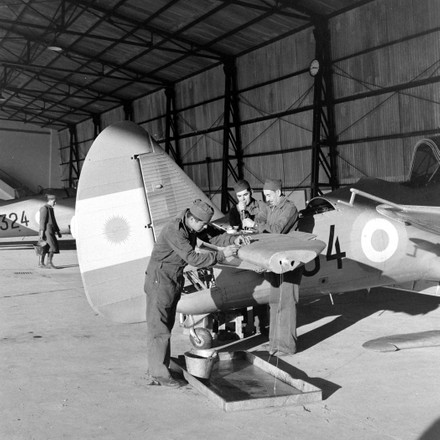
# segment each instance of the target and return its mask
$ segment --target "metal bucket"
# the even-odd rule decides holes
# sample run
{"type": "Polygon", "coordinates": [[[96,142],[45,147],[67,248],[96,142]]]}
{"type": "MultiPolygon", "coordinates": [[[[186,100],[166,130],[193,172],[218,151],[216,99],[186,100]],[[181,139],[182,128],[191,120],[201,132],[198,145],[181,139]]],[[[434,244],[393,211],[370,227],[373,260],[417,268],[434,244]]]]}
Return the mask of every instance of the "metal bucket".
{"type": "Polygon", "coordinates": [[[189,351],[184,353],[186,365],[187,372],[192,375],[199,378],[205,379],[209,379],[215,362],[217,359],[217,352],[214,350],[206,350],[195,350],[189,351]]]}

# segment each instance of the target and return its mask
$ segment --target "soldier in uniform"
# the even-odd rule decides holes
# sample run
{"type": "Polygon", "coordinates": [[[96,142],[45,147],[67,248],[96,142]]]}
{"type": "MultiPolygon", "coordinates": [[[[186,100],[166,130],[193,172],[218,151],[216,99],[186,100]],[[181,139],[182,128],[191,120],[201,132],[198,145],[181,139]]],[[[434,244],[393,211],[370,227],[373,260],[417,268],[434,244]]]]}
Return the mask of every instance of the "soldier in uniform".
{"type": "Polygon", "coordinates": [[[196,245],[202,245],[198,238],[198,234],[205,230],[212,217],[214,211],[211,206],[201,200],[197,200],[177,218],[168,223],[161,232],[154,246],[146,272],[144,289],[146,294],[147,350],[147,384],[171,387],[179,387],[184,383],[172,377],[169,370],[171,332],[175,321],[176,307],[181,295],[184,280],[183,271],[184,267],[189,264],[198,268],[208,267],[236,254],[240,245],[249,243],[249,239],[225,233],[211,239],[210,243],[219,247],[216,252],[199,253],[195,251],[196,245]]]}
{"type": "Polygon", "coordinates": [[[263,187],[263,191],[267,205],[261,207],[254,219],[247,218],[243,221],[243,225],[254,229],[261,233],[265,232],[283,234],[288,233],[293,227],[297,221],[298,217],[298,211],[294,203],[289,200],[282,192],[281,180],[270,179],[266,179],[263,187]]]}
{"type": "MultiPolygon", "coordinates": [[[[270,300],[269,351],[270,355],[281,354],[294,354],[297,350],[297,333],[296,329],[297,319],[296,305],[299,299],[299,286],[302,275],[302,267],[281,276],[271,272],[265,272],[265,277],[271,284],[270,300]]],[[[266,179],[263,190],[267,205],[257,214],[254,220],[245,219],[242,225],[253,228],[259,232],[286,234],[295,227],[298,219],[298,211],[295,205],[283,195],[281,181],[274,179],[266,179]]]]}
{"type": "Polygon", "coordinates": [[[246,180],[240,180],[235,183],[234,188],[238,202],[237,204],[232,207],[229,213],[229,223],[232,228],[239,230],[243,229],[242,221],[247,218],[254,220],[260,209],[259,202],[252,197],[252,191],[249,184],[246,180]]]}

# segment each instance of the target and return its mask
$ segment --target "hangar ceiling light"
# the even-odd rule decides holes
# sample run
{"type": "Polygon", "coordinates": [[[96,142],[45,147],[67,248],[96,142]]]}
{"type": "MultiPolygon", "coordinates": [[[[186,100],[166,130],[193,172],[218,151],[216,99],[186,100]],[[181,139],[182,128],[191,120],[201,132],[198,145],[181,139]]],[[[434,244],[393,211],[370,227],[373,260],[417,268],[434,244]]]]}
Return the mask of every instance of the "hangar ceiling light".
{"type": "Polygon", "coordinates": [[[59,46],[55,45],[54,45],[47,46],[47,49],[55,52],[59,52],[58,53],[63,51],[63,49],[59,46]]]}

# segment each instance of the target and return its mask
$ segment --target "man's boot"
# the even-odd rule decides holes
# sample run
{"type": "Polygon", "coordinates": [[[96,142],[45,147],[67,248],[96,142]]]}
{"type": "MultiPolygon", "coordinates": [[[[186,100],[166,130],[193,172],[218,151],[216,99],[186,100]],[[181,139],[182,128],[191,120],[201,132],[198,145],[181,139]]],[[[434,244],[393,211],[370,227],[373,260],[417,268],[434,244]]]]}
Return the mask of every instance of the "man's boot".
{"type": "Polygon", "coordinates": [[[45,265],[45,260],[44,262],[46,254],[47,253],[41,253],[43,254],[39,255],[39,260],[38,267],[43,268],[47,267],[45,265]]]}
{"type": "Polygon", "coordinates": [[[57,269],[59,268],[55,266],[55,264],[54,266],[52,261],[53,257],[53,254],[54,256],[53,252],[50,252],[48,255],[48,259],[46,267],[48,268],[57,269]]]}

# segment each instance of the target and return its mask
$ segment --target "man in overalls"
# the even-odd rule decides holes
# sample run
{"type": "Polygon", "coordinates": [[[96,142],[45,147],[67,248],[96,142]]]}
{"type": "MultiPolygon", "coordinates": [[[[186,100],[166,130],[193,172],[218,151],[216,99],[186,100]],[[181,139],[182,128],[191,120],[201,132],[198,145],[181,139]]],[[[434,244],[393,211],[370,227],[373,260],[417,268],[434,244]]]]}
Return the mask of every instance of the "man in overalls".
{"type": "Polygon", "coordinates": [[[171,332],[174,325],[177,304],[181,296],[184,280],[183,271],[185,266],[189,265],[199,268],[208,267],[236,254],[241,244],[247,244],[249,240],[239,236],[223,234],[211,239],[210,243],[220,247],[217,252],[198,253],[195,249],[198,239],[197,235],[205,229],[213,216],[214,211],[211,206],[200,200],[196,200],[189,209],[185,210],[179,217],[169,222],[163,229],[154,246],[146,272],[145,284],[144,288],[147,302],[146,312],[147,330],[147,373],[146,377],[148,385],[159,385],[171,387],[179,387],[185,383],[172,378],[169,370],[170,354],[170,342],[171,332]]]}

